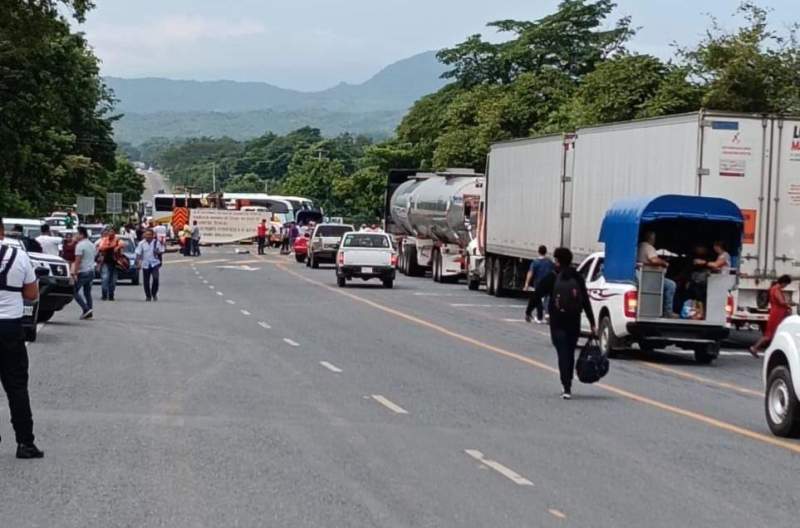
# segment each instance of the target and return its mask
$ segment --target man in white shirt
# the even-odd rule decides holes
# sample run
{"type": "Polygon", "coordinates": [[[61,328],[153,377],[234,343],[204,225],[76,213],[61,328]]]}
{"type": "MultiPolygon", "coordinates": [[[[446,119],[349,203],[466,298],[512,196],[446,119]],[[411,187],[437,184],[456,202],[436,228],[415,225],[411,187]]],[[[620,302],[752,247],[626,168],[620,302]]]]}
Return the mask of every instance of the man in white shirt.
{"type": "Polygon", "coordinates": [[[154,301],[158,301],[158,295],[160,278],[161,256],[164,251],[164,247],[160,241],[156,239],[153,229],[147,229],[144,233],[144,238],[137,246],[135,252],[137,269],[142,269],[144,290],[146,298],[146,302],[154,301]]]}
{"type": "Polygon", "coordinates": [[[97,251],[95,245],[88,239],[88,232],[85,227],[81,226],[77,228],[77,236],[78,241],[75,250],[75,259],[72,264],[72,268],[71,273],[75,283],[74,296],[75,301],[82,309],[81,319],[89,319],[93,318],[93,302],[91,293],[95,272],[97,251]]]}
{"type": "Polygon", "coordinates": [[[38,284],[34,269],[26,253],[20,249],[1,244],[5,234],[2,220],[0,217],[0,378],[8,399],[12,425],[16,434],[17,448],[16,457],[22,459],[42,458],[45,454],[34,445],[33,423],[28,390],[28,356],[23,334],[22,320],[24,309],[23,300],[34,301],[39,297],[38,284]]]}
{"type": "MultiPolygon", "coordinates": [[[[666,273],[669,263],[658,255],[655,245],[656,241],[656,236],[654,232],[650,231],[645,233],[643,239],[638,248],[637,262],[644,265],[664,268],[666,273]]],[[[676,292],[677,286],[675,282],[665,276],[663,288],[663,317],[672,318],[679,317],[674,311],[674,297],[676,292]]]]}
{"type": "Polygon", "coordinates": [[[47,223],[41,226],[42,234],[36,238],[36,240],[42,248],[42,252],[50,255],[59,256],[59,246],[62,242],[62,239],[51,235],[50,227],[47,223]]]}

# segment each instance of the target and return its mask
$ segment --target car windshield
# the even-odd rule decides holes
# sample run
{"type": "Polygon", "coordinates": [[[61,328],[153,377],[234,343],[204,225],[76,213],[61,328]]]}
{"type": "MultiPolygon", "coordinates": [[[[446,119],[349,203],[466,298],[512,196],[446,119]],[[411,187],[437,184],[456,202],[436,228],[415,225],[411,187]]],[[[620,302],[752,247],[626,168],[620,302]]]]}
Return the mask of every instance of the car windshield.
{"type": "Polygon", "coordinates": [[[358,234],[354,235],[350,235],[345,238],[344,247],[363,248],[389,248],[390,246],[388,238],[384,235],[366,234],[358,234]]]}
{"type": "Polygon", "coordinates": [[[331,225],[327,226],[319,226],[316,235],[323,237],[340,237],[346,233],[353,231],[353,228],[350,226],[334,226],[331,225]]]}

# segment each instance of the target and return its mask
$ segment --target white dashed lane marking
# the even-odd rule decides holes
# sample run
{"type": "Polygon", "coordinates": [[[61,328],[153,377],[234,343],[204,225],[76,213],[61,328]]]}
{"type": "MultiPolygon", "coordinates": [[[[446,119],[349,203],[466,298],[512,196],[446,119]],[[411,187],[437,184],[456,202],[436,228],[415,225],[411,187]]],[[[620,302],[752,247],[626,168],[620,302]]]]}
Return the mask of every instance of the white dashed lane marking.
{"type": "Polygon", "coordinates": [[[248,311],[243,309],[239,311],[245,316],[249,316],[252,314],[248,311]]]}
{"type": "Polygon", "coordinates": [[[271,329],[271,326],[267,323],[263,321],[259,321],[261,322],[258,322],[259,326],[260,326],[265,329],[271,329]]]}
{"type": "Polygon", "coordinates": [[[218,297],[219,296],[223,296],[225,294],[222,292],[217,292],[218,297]]]}
{"type": "Polygon", "coordinates": [[[215,288],[215,286],[213,285],[209,285],[209,289],[210,289],[214,290],[215,288]]]}
{"type": "Polygon", "coordinates": [[[231,300],[232,299],[227,299],[226,302],[227,303],[231,305],[235,305],[236,304],[235,301],[231,300]]]}
{"type": "Polygon", "coordinates": [[[482,452],[477,450],[467,449],[465,453],[482,464],[494,470],[518,485],[523,486],[533,486],[533,483],[529,480],[523,477],[514,471],[496,461],[487,459],[482,452]]]}
{"type": "Polygon", "coordinates": [[[409,414],[408,411],[403,408],[382,395],[371,395],[372,399],[397,414],[402,414],[404,415],[409,414]]]}
{"type": "Polygon", "coordinates": [[[334,373],[339,373],[343,372],[342,369],[341,369],[326,361],[320,361],[320,365],[334,373]]]}
{"type": "Polygon", "coordinates": [[[295,347],[299,347],[300,346],[299,343],[296,342],[291,339],[287,338],[283,338],[284,342],[285,342],[291,346],[295,347]]]}

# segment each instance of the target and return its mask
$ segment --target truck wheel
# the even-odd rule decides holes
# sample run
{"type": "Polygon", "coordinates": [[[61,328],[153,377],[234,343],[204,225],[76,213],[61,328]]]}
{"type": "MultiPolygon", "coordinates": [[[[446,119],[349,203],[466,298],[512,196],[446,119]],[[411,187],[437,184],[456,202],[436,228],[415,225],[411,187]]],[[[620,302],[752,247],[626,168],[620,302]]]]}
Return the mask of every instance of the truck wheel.
{"type": "Polygon", "coordinates": [[[713,343],[709,344],[698,345],[694,350],[695,361],[699,364],[706,365],[710,364],[719,356],[720,346],[718,343],[713,343]]]}
{"type": "Polygon", "coordinates": [[[383,282],[383,286],[388,289],[392,289],[393,287],[394,280],[392,279],[384,279],[383,282]]]}
{"type": "Polygon", "coordinates": [[[342,288],[346,286],[346,278],[343,276],[337,276],[337,283],[338,287],[342,288]]]}
{"type": "Polygon", "coordinates": [[[424,276],[424,269],[418,265],[417,255],[417,251],[415,247],[410,249],[409,254],[409,276],[415,277],[419,277],[424,276]]]}
{"type": "Polygon", "coordinates": [[[475,291],[479,290],[480,286],[480,279],[476,279],[471,277],[468,277],[468,282],[467,286],[470,291],[475,291]]]}
{"type": "Polygon", "coordinates": [[[311,260],[311,268],[316,269],[320,268],[319,267],[319,263],[317,259],[315,257],[313,253],[312,253],[310,258],[311,260]]]}
{"type": "Polygon", "coordinates": [[[503,274],[502,273],[502,265],[503,263],[501,257],[496,257],[494,263],[493,268],[494,286],[494,290],[493,295],[496,297],[505,297],[505,290],[502,285],[503,274]]]}
{"type": "Polygon", "coordinates": [[[46,322],[50,320],[53,316],[55,312],[54,310],[39,310],[37,318],[37,322],[46,322]]]}
{"type": "Polygon", "coordinates": [[[800,437],[800,406],[793,386],[789,369],[782,365],[772,369],[768,376],[765,398],[765,408],[766,418],[770,429],[776,436],[793,438],[800,437]]]}
{"type": "Polygon", "coordinates": [[[438,250],[434,250],[432,261],[432,277],[435,282],[441,282],[441,264],[442,266],[441,258],[441,254],[438,250]]]}
{"type": "Polygon", "coordinates": [[[602,352],[610,358],[615,356],[619,345],[619,341],[614,332],[612,324],[609,315],[604,315],[601,319],[598,330],[599,336],[599,344],[602,352]]]}
{"type": "Polygon", "coordinates": [[[398,271],[400,271],[400,273],[405,274],[406,258],[406,253],[401,251],[399,255],[398,262],[398,271]]]}
{"type": "Polygon", "coordinates": [[[494,271],[493,273],[494,265],[494,257],[487,257],[485,263],[485,270],[487,286],[487,294],[494,296],[495,285],[494,282],[494,271]]]}

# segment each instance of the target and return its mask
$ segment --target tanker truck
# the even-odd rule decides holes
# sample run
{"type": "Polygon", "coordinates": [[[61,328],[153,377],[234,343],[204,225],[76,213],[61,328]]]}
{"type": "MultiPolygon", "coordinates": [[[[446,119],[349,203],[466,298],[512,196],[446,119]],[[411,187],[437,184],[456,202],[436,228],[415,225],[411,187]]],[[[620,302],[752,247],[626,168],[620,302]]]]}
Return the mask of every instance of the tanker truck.
{"type": "Polygon", "coordinates": [[[464,274],[464,264],[465,250],[474,237],[483,180],[483,175],[468,169],[450,169],[435,174],[410,171],[391,171],[388,182],[385,217],[386,231],[393,236],[399,254],[398,265],[401,272],[409,276],[424,276],[429,269],[435,282],[457,282],[464,274]]]}

